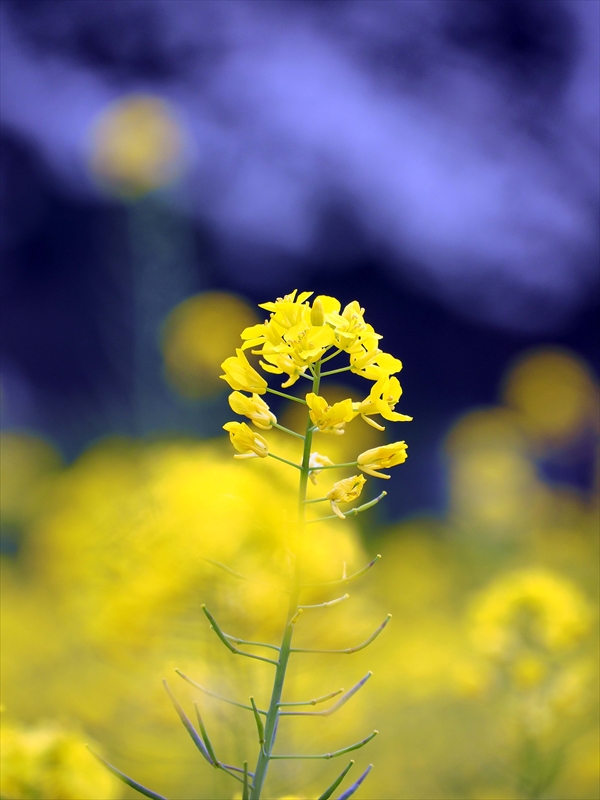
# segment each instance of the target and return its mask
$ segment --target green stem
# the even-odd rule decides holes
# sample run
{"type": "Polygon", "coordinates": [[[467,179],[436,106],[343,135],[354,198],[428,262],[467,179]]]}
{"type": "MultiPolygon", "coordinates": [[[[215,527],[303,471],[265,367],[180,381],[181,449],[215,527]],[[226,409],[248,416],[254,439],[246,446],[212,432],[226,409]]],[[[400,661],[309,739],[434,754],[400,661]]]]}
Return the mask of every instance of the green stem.
{"type": "MultiPolygon", "coordinates": [[[[313,432],[310,418],[308,418],[306,430],[300,475],[298,499],[298,533],[295,564],[291,587],[286,623],[281,644],[278,665],[276,669],[271,697],[264,728],[264,745],[260,748],[249,800],[260,800],[262,790],[275,742],[279,710],[288,663],[291,651],[291,644],[295,622],[298,618],[302,559],[302,537],[305,521],[305,499],[310,470],[309,466],[313,432]]],[[[320,380],[320,361],[314,365],[314,374],[312,391],[318,395],[320,380]]],[[[287,398],[305,403],[305,401],[290,397],[287,398]]]]}
{"type": "Polygon", "coordinates": [[[288,465],[295,467],[297,469],[301,469],[301,466],[284,458],[278,456],[272,453],[268,453],[268,456],[288,465]]]}
{"type": "Polygon", "coordinates": [[[349,366],[350,367],[345,367],[325,372],[323,372],[321,376],[323,377],[332,375],[344,372],[349,371],[353,368],[349,366]]]}
{"type": "Polygon", "coordinates": [[[342,350],[338,348],[335,352],[329,355],[322,359],[321,360],[321,364],[322,364],[334,358],[342,352],[342,350]]]}
{"type": "Polygon", "coordinates": [[[300,398],[298,398],[288,394],[280,392],[269,387],[267,387],[266,391],[285,398],[286,399],[301,403],[306,405],[306,401],[300,398]]]}
{"type": "Polygon", "coordinates": [[[328,469],[341,468],[357,466],[357,461],[353,462],[349,462],[337,464],[320,466],[312,468],[312,470],[317,470],[319,471],[323,469],[328,469]]]}
{"type": "Polygon", "coordinates": [[[273,423],[273,427],[274,427],[280,430],[293,436],[301,439],[304,440],[304,436],[293,431],[277,423],[273,423]]]}

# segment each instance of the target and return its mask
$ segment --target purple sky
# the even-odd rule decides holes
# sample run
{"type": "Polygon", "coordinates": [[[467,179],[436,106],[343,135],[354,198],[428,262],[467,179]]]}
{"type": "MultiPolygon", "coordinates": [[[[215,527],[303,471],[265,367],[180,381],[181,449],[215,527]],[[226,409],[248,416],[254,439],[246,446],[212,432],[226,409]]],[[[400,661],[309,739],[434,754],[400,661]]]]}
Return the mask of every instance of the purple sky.
{"type": "Polygon", "coordinates": [[[90,126],[107,102],[131,91],[153,91],[169,98],[188,131],[190,168],[176,201],[215,232],[227,264],[243,285],[268,289],[273,270],[289,273],[291,283],[299,283],[305,266],[324,260],[343,277],[343,268],[365,252],[377,252],[396,281],[408,282],[470,317],[518,330],[548,330],[584,305],[598,283],[599,103],[599,3],[594,0],[526,2],[464,0],[351,0],[335,2],[170,0],[48,0],[38,4],[4,2],[1,11],[1,111],[3,123],[38,149],[68,193],[95,193],[87,172],[90,126]],[[344,216],[346,247],[330,225],[332,210],[344,216]]]}

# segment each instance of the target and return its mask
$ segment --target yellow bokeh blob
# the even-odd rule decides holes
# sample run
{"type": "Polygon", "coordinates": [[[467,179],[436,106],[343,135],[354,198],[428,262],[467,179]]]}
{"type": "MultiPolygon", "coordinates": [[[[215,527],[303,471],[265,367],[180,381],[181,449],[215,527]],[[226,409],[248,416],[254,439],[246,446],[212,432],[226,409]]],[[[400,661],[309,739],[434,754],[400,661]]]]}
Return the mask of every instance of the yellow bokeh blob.
{"type": "Polygon", "coordinates": [[[169,105],[160,97],[148,95],[131,95],[120,99],[104,110],[94,124],[92,135],[91,169],[100,182],[114,192],[125,197],[134,198],[172,182],[181,172],[183,164],[184,137],[181,127],[169,105]]]}
{"type": "Polygon", "coordinates": [[[491,657],[518,662],[524,649],[534,646],[548,652],[566,651],[576,646],[589,630],[591,620],[589,607],[578,587],[562,576],[541,568],[534,567],[518,570],[502,575],[489,585],[474,602],[472,610],[472,634],[475,645],[483,653],[491,657]]]}
{"type": "Polygon", "coordinates": [[[528,434],[537,440],[564,441],[577,435],[598,417],[593,411],[597,406],[597,389],[593,376],[585,363],[572,353],[558,349],[542,349],[529,354],[519,360],[507,376],[504,389],[504,398],[508,405],[517,411],[521,423],[528,434]]]}
{"type": "Polygon", "coordinates": [[[121,785],[91,754],[84,745],[88,738],[53,724],[44,724],[34,727],[3,725],[1,733],[0,765],[0,789],[2,796],[16,800],[27,800],[38,797],[48,800],[111,800],[122,796],[121,785]]]}
{"type": "Polygon", "coordinates": [[[227,385],[218,377],[222,371],[220,365],[240,344],[240,330],[257,323],[258,317],[248,303],[238,296],[223,292],[206,292],[189,298],[177,306],[168,316],[163,327],[162,346],[166,374],[169,381],[181,395],[193,399],[210,396],[226,389],[227,385]]]}
{"type": "Polygon", "coordinates": [[[450,432],[446,444],[446,449],[451,461],[450,481],[452,515],[464,529],[482,530],[502,536],[514,536],[525,530],[540,511],[545,496],[526,446],[526,440],[518,423],[517,415],[507,409],[492,408],[473,412],[462,417],[450,432]]]}

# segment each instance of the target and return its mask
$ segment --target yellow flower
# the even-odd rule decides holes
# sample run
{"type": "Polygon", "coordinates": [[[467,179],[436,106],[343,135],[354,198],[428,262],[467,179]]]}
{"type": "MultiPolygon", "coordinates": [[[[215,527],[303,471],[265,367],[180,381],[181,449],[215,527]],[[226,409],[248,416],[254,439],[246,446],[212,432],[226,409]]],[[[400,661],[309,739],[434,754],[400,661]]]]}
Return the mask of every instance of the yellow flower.
{"type": "Polygon", "coordinates": [[[368,450],[359,455],[357,461],[359,469],[373,476],[388,479],[392,477],[377,471],[383,469],[388,469],[405,461],[407,457],[407,446],[405,442],[401,441],[368,450]]]}
{"type": "Polygon", "coordinates": [[[360,496],[363,486],[367,482],[363,475],[355,475],[353,476],[336,482],[326,497],[330,501],[332,509],[336,515],[345,520],[345,516],[338,507],[337,503],[341,502],[345,503],[352,502],[360,496]]]}
{"type": "Polygon", "coordinates": [[[230,435],[231,442],[235,448],[241,455],[234,455],[234,458],[250,458],[259,457],[264,458],[268,456],[268,445],[265,439],[261,435],[254,432],[251,429],[246,423],[228,422],[223,427],[230,435]]]}
{"type": "Polygon", "coordinates": [[[411,421],[412,417],[398,413],[393,410],[403,392],[397,377],[380,378],[373,386],[367,398],[360,403],[353,404],[354,411],[362,416],[365,422],[379,430],[384,430],[385,428],[367,417],[370,415],[379,414],[386,419],[392,421],[411,421]]]}
{"type": "Polygon", "coordinates": [[[580,641],[589,629],[590,615],[586,600],[575,585],[563,577],[541,568],[529,568],[502,575],[487,588],[476,601],[473,611],[473,640],[479,650],[492,657],[513,659],[530,640],[548,652],[558,652],[571,649],[580,641]]]}
{"type": "Polygon", "coordinates": [[[398,359],[376,348],[360,352],[351,352],[350,356],[351,364],[351,371],[370,380],[378,381],[383,378],[388,378],[402,369],[402,362],[398,359]]]}
{"type": "Polygon", "coordinates": [[[219,377],[227,382],[232,389],[246,391],[253,393],[264,394],[267,389],[267,383],[261,375],[253,369],[244,353],[242,349],[236,349],[236,355],[226,359],[221,366],[225,373],[219,377]]]}
{"type": "Polygon", "coordinates": [[[291,327],[299,321],[301,315],[304,315],[308,309],[308,305],[305,302],[314,292],[302,292],[296,297],[297,289],[290,293],[290,294],[276,300],[277,301],[260,304],[258,306],[271,312],[277,320],[283,323],[287,327],[291,327]]]}
{"type": "Polygon", "coordinates": [[[316,485],[317,483],[317,476],[322,470],[317,467],[333,466],[333,462],[328,457],[317,452],[312,452],[309,461],[309,467],[311,471],[309,475],[311,482],[316,485]]]}
{"type": "Polygon", "coordinates": [[[285,373],[289,376],[288,381],[281,385],[286,388],[296,382],[309,365],[318,361],[335,342],[335,335],[333,329],[327,325],[319,326],[313,326],[308,322],[302,321],[287,330],[282,337],[282,343],[268,351],[266,341],[261,351],[256,351],[262,354],[268,363],[261,361],[261,365],[265,371],[277,374],[285,373]]]}
{"type": "Polygon", "coordinates": [[[350,421],[356,416],[351,399],[335,403],[333,406],[329,406],[326,400],[322,397],[311,392],[306,395],[306,401],[310,410],[309,414],[312,421],[318,428],[322,432],[336,434],[344,434],[344,424],[350,421]]]}
{"type": "MultiPolygon", "coordinates": [[[[376,333],[371,325],[364,322],[364,308],[361,308],[357,301],[352,301],[343,310],[341,315],[335,323],[336,335],[338,347],[346,352],[351,352],[352,348],[359,342],[367,343],[368,342],[376,342],[383,337],[376,333]]],[[[366,349],[372,349],[368,344],[366,349]]]]}
{"type": "Polygon", "coordinates": [[[264,430],[269,430],[277,422],[277,418],[271,411],[267,403],[255,393],[248,397],[236,391],[231,394],[228,399],[230,406],[235,413],[248,417],[253,423],[257,427],[264,430]]]}

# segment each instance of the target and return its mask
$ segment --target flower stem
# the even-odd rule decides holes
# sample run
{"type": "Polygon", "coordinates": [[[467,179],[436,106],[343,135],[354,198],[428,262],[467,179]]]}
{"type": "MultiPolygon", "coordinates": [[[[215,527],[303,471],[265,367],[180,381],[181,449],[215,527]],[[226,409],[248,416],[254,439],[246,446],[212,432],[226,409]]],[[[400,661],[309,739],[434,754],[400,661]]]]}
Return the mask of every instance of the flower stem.
{"type": "Polygon", "coordinates": [[[297,464],[286,459],[269,452],[268,456],[288,465],[295,467],[297,469],[301,469],[300,465],[297,464]]]}
{"type": "Polygon", "coordinates": [[[303,441],[305,437],[301,434],[295,432],[283,426],[278,423],[273,423],[273,427],[274,427],[280,430],[293,436],[302,439],[303,441]]]}
{"type": "Polygon", "coordinates": [[[322,377],[323,377],[344,372],[349,371],[353,368],[350,366],[324,372],[322,373],[322,377]]]}
{"type": "Polygon", "coordinates": [[[269,387],[267,387],[266,391],[285,398],[286,399],[294,401],[299,403],[306,404],[306,400],[284,393],[280,392],[269,387]]]}
{"type": "MultiPolygon", "coordinates": [[[[285,627],[280,648],[278,663],[275,674],[272,692],[264,728],[264,743],[260,750],[250,794],[250,800],[259,800],[272,756],[276,735],[279,711],[288,662],[291,651],[291,644],[295,623],[300,613],[299,606],[302,561],[303,533],[305,522],[305,507],[306,493],[310,470],[309,466],[313,433],[312,421],[308,417],[307,421],[300,475],[298,498],[298,517],[295,566],[291,584],[289,602],[285,627]]],[[[314,365],[312,392],[318,394],[320,382],[320,361],[314,365]]]]}

